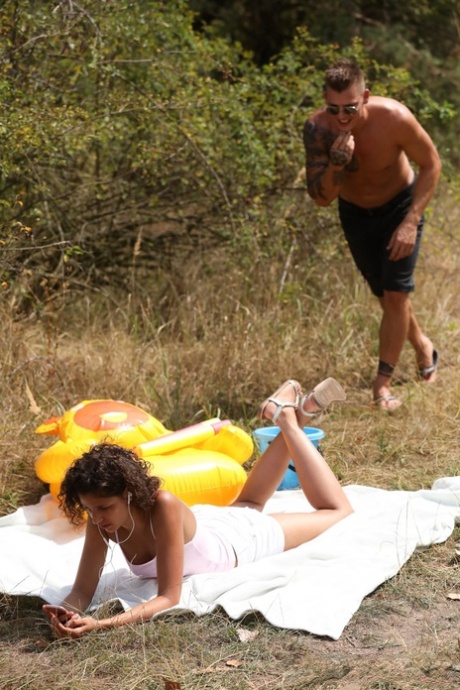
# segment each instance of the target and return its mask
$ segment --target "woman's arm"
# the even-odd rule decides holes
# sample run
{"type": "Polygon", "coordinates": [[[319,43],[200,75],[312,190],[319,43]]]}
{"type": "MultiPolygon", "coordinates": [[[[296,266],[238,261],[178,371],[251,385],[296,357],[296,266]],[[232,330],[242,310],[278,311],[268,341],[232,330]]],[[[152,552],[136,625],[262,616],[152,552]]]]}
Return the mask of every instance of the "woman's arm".
{"type": "Polygon", "coordinates": [[[66,608],[76,612],[81,612],[85,610],[91,602],[99,582],[101,571],[104,565],[108,546],[103,540],[96,526],[88,519],[85,536],[85,540],[81,558],[75,581],[71,591],[67,597],[60,604],[66,608]]]}
{"type": "MultiPolygon", "coordinates": [[[[63,624],[58,624],[59,635],[76,638],[96,629],[106,629],[134,623],[138,623],[146,621],[156,614],[170,608],[179,602],[182,587],[184,547],[184,511],[190,510],[181,501],[168,492],[161,491],[152,510],[152,520],[156,539],[158,592],[157,596],[150,600],[120,614],[99,620],[89,617],[73,616],[63,624]]],[[[79,596],[78,602],[82,600],[82,582],[78,590],[74,587],[66,601],[73,605],[79,596]]]]}
{"type": "Polygon", "coordinates": [[[79,613],[85,610],[91,602],[100,578],[100,573],[104,565],[107,551],[107,546],[104,542],[99,532],[89,520],[86,526],[84,545],[75,581],[71,591],[59,606],[43,605],[43,611],[50,617],[52,626],[57,636],[63,636],[62,628],[68,625],[75,617],[79,618],[79,613]]]}

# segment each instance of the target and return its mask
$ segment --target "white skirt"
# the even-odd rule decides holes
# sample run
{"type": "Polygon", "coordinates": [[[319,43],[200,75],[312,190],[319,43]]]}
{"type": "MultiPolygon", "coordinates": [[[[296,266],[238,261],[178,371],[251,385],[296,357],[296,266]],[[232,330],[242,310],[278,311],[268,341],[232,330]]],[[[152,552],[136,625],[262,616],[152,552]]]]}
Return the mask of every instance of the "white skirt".
{"type": "Polygon", "coordinates": [[[200,525],[223,543],[224,549],[228,552],[232,550],[236,556],[238,565],[244,565],[284,551],[285,541],[283,529],[278,521],[272,516],[248,507],[225,507],[206,505],[196,505],[191,508],[200,525]]]}

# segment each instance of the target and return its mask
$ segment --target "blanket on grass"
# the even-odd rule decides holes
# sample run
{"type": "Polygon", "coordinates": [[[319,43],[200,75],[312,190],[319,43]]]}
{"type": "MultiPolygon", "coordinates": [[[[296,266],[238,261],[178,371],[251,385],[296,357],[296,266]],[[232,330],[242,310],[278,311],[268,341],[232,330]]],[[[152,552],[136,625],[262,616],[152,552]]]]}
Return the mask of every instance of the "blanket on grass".
{"type": "MultiPolygon", "coordinates": [[[[202,615],[220,606],[235,620],[252,611],[260,612],[275,627],[303,630],[318,635],[338,639],[365,596],[398,572],[416,548],[443,542],[452,534],[456,521],[460,523],[460,477],[437,479],[431,490],[409,491],[389,491],[363,486],[348,486],[345,490],[355,510],[353,514],[310,542],[290,551],[224,573],[195,575],[185,579],[180,603],[174,609],[202,615]]],[[[48,603],[59,603],[70,590],[76,573],[83,541],[83,530],[76,531],[60,513],[50,495],[45,495],[37,505],[24,507],[0,519],[0,590],[11,595],[39,596],[48,603]]],[[[156,595],[156,580],[140,580],[131,574],[119,549],[116,545],[109,554],[92,606],[97,606],[109,600],[118,599],[125,609],[156,595]]],[[[267,512],[294,512],[312,510],[301,491],[278,491],[266,506],[267,512]]]]}

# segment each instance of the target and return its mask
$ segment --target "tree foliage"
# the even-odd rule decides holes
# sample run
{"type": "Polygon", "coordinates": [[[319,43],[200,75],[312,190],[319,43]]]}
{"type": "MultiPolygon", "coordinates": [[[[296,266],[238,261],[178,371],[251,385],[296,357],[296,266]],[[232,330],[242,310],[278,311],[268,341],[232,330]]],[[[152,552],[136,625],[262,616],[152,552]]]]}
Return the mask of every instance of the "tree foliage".
{"type": "Polygon", "coordinates": [[[337,42],[343,47],[349,45],[354,38],[360,37],[374,55],[379,52],[379,46],[371,44],[376,31],[386,34],[386,40],[392,39],[394,43],[411,44],[415,50],[428,50],[435,58],[454,61],[458,56],[459,26],[460,18],[457,0],[404,0],[325,0],[319,3],[314,0],[303,0],[297,3],[290,0],[230,0],[224,3],[219,0],[190,0],[190,6],[196,12],[195,25],[200,27],[212,25],[219,34],[241,42],[245,48],[252,51],[259,65],[268,61],[290,43],[299,27],[306,27],[311,34],[323,42],[337,42]]]}
{"type": "MultiPolygon", "coordinates": [[[[301,132],[307,109],[320,102],[324,68],[343,51],[339,46],[321,42],[303,28],[273,60],[258,67],[244,48],[213,31],[198,31],[186,0],[87,0],[77,3],[72,0],[5,0],[0,19],[0,136],[2,144],[0,218],[3,248],[0,265],[3,289],[20,291],[24,300],[37,303],[51,290],[111,284],[132,290],[135,274],[137,290],[149,290],[149,276],[167,272],[174,280],[187,256],[203,254],[215,245],[226,245],[243,255],[248,247],[260,246],[270,234],[279,232],[273,217],[289,202],[289,191],[303,164],[301,132]]],[[[449,113],[414,84],[407,70],[383,65],[372,59],[361,42],[353,42],[345,50],[359,56],[381,92],[404,97],[426,121],[449,113]]]]}
{"type": "MultiPolygon", "coordinates": [[[[265,64],[291,43],[299,28],[306,29],[310,35],[322,43],[335,44],[346,50],[358,38],[370,59],[378,64],[407,69],[413,78],[427,88],[434,99],[441,103],[448,101],[460,107],[460,65],[459,61],[460,13],[458,0],[405,0],[325,0],[319,3],[314,0],[295,2],[291,0],[233,0],[223,3],[218,0],[190,0],[190,5],[196,11],[195,24],[199,29],[210,26],[219,34],[238,41],[253,54],[257,64],[265,64]]],[[[443,135],[450,157],[458,162],[457,148],[458,126],[451,125],[447,133],[442,118],[437,122],[439,135],[443,135]]]]}

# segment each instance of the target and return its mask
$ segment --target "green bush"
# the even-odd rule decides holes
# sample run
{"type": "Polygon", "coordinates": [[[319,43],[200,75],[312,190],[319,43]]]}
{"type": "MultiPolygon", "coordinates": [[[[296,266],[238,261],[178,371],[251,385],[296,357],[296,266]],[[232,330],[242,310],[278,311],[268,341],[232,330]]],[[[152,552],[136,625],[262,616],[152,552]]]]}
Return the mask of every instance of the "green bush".
{"type": "MultiPolygon", "coordinates": [[[[321,222],[305,205],[301,172],[304,162],[301,134],[307,110],[320,103],[324,68],[341,53],[338,46],[320,43],[303,28],[279,56],[259,68],[244,50],[209,31],[196,32],[186,0],[143,2],[89,0],[83,4],[6,0],[0,21],[3,49],[0,58],[0,95],[3,105],[0,127],[2,148],[0,224],[8,246],[0,261],[4,291],[9,289],[21,308],[31,308],[70,290],[104,288],[128,290],[141,295],[163,294],[179,282],[182,269],[190,260],[204,262],[213,247],[225,247],[250,268],[260,259],[283,257],[308,217],[309,237],[328,242],[321,222]]],[[[447,112],[416,85],[405,70],[374,63],[358,41],[344,51],[358,56],[379,92],[402,97],[427,122],[447,112]]]]}

